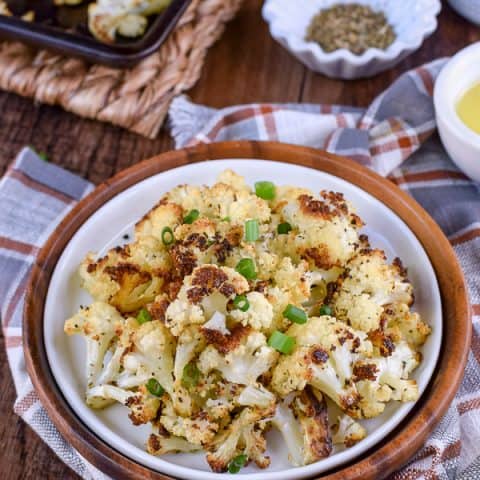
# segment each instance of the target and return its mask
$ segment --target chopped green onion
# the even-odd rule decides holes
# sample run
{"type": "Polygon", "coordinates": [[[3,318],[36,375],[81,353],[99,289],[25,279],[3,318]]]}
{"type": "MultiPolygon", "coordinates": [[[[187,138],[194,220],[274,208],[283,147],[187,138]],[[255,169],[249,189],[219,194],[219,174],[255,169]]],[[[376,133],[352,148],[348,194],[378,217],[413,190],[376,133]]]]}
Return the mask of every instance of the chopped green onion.
{"type": "Polygon", "coordinates": [[[283,222],[285,223],[281,223],[277,226],[277,230],[278,234],[287,234],[292,230],[292,226],[287,222],[283,222]]]}
{"type": "Polygon", "coordinates": [[[182,377],[182,385],[188,388],[194,387],[198,384],[200,377],[200,372],[198,368],[195,363],[191,362],[184,366],[182,377]]]}
{"type": "Polygon", "coordinates": [[[200,214],[200,213],[197,209],[193,209],[184,217],[183,222],[185,224],[191,224],[196,220],[197,220],[200,214]]]}
{"type": "Polygon", "coordinates": [[[259,225],[258,220],[247,220],[245,223],[245,238],[247,242],[255,242],[259,237],[260,236],[259,231],[259,225]]]}
{"type": "Polygon", "coordinates": [[[137,315],[136,320],[137,318],[138,323],[143,324],[152,320],[151,314],[149,312],[146,308],[142,308],[137,315]]]}
{"type": "Polygon", "coordinates": [[[256,275],[255,264],[253,260],[249,258],[242,258],[238,263],[235,268],[237,272],[244,276],[247,280],[252,280],[256,279],[257,273],[256,275]]]}
{"type": "Polygon", "coordinates": [[[257,196],[265,200],[273,200],[275,197],[275,186],[272,182],[266,181],[260,181],[255,183],[255,192],[257,196]]]}
{"type": "Polygon", "coordinates": [[[172,230],[171,228],[167,226],[168,227],[164,227],[161,233],[162,243],[163,241],[164,245],[169,245],[173,243],[175,239],[174,240],[174,235],[172,230]]]}
{"type": "Polygon", "coordinates": [[[303,324],[307,322],[307,315],[305,311],[291,304],[289,304],[285,309],[283,312],[283,316],[293,322],[299,324],[303,324]]]}
{"type": "Polygon", "coordinates": [[[247,462],[248,458],[246,454],[242,454],[237,456],[231,460],[228,466],[228,472],[232,474],[235,474],[239,472],[241,468],[245,466],[247,462]]]}
{"type": "Polygon", "coordinates": [[[250,304],[246,296],[244,295],[237,295],[234,300],[233,302],[235,307],[236,308],[244,312],[245,312],[250,308],[250,304]]]}
{"type": "Polygon", "coordinates": [[[230,222],[231,220],[230,216],[227,216],[223,218],[222,217],[221,221],[226,222],[230,222]]]}
{"type": "Polygon", "coordinates": [[[322,305],[319,311],[320,315],[326,315],[331,316],[332,314],[332,308],[327,305],[322,305]]]}
{"type": "Polygon", "coordinates": [[[160,397],[164,394],[165,390],[164,389],[155,378],[150,378],[147,383],[146,386],[147,390],[153,395],[160,397]]]}
{"type": "Polygon", "coordinates": [[[295,344],[295,339],[276,330],[272,334],[268,340],[268,345],[273,348],[280,352],[285,354],[289,354],[293,351],[295,344]]]}

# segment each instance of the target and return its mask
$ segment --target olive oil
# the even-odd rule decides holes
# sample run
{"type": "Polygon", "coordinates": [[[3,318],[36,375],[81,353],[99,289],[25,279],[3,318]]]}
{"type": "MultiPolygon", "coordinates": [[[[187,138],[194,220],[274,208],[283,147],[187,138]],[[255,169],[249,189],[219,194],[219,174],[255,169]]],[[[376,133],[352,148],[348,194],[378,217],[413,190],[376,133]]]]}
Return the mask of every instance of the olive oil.
{"type": "Polygon", "coordinates": [[[476,133],[480,134],[480,82],[475,84],[470,88],[466,92],[461,98],[457,104],[457,113],[464,124],[476,133]]]}

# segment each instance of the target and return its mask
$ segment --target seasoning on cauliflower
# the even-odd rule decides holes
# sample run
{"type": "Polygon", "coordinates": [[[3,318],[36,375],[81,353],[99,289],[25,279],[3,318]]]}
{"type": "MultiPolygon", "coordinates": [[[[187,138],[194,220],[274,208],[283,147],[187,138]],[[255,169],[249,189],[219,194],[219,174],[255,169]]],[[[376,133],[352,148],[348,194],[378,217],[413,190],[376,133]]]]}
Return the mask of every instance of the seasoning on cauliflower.
{"type": "Polygon", "coordinates": [[[301,425],[303,437],[303,448],[304,464],[309,464],[329,456],[332,450],[332,442],[329,431],[327,405],[321,393],[308,386],[295,397],[292,403],[292,408],[297,420],[301,425]]]}
{"type": "Polygon", "coordinates": [[[177,415],[172,405],[168,401],[162,410],[159,420],[160,424],[172,435],[185,438],[190,443],[196,445],[203,445],[207,444],[213,440],[220,425],[212,420],[206,411],[201,411],[188,417],[184,417],[177,415]]]}
{"type": "Polygon", "coordinates": [[[183,438],[173,436],[168,433],[163,426],[154,424],[154,432],[149,437],[147,443],[147,451],[153,455],[162,455],[170,453],[175,453],[184,452],[184,453],[196,451],[200,449],[199,445],[189,443],[188,441],[183,438]]]}
{"type": "Polygon", "coordinates": [[[367,433],[365,428],[357,422],[353,420],[350,416],[344,414],[339,416],[336,423],[332,425],[332,432],[333,430],[332,440],[334,444],[342,444],[348,448],[354,445],[366,437],[367,433]]]}
{"type": "Polygon", "coordinates": [[[286,253],[294,259],[302,258],[308,261],[312,268],[316,268],[328,271],[333,268],[340,267],[353,256],[358,246],[358,229],[364,224],[354,212],[351,205],[344,199],[342,194],[333,192],[321,191],[319,199],[307,194],[302,194],[282,206],[281,211],[284,218],[294,229],[284,236],[286,253]]]}
{"type": "Polygon", "coordinates": [[[126,390],[110,385],[100,385],[94,387],[87,391],[87,404],[91,407],[97,409],[104,408],[110,404],[116,402],[120,403],[126,406],[130,409],[129,417],[134,425],[139,425],[147,423],[155,419],[160,407],[160,399],[150,394],[144,386],[140,387],[136,392],[126,390]]]}
{"type": "Polygon", "coordinates": [[[263,432],[267,423],[265,420],[274,412],[270,410],[255,409],[247,407],[243,409],[224,431],[208,446],[207,461],[214,472],[226,472],[229,462],[239,454],[245,454],[249,461],[253,461],[261,468],[265,468],[269,466],[270,462],[270,458],[264,455],[266,448],[266,441],[263,432]]]}
{"type": "Polygon", "coordinates": [[[170,269],[170,262],[168,254],[164,250],[160,241],[153,237],[146,237],[134,243],[112,249],[102,258],[95,260],[93,254],[89,254],[80,267],[80,275],[83,287],[88,290],[94,299],[111,304],[123,313],[136,311],[155,299],[157,295],[161,293],[170,269]]]}
{"type": "Polygon", "coordinates": [[[64,331],[69,335],[78,334],[82,334],[85,339],[87,347],[86,367],[87,383],[89,387],[94,385],[102,369],[105,355],[112,341],[117,336],[117,329],[121,326],[123,319],[116,309],[109,305],[103,302],[94,302],[90,306],[80,309],[78,313],[66,321],[64,327],[64,331]]]}
{"type": "Polygon", "coordinates": [[[246,297],[249,306],[248,310],[244,311],[237,309],[230,311],[230,317],[234,320],[245,326],[249,325],[256,330],[261,331],[268,330],[271,325],[273,318],[273,307],[265,296],[258,292],[253,291],[248,293],[246,297]]]}
{"type": "Polygon", "coordinates": [[[416,312],[411,312],[407,304],[403,303],[395,303],[385,307],[382,319],[385,324],[385,328],[386,332],[394,337],[405,340],[414,347],[419,347],[424,344],[431,332],[431,328],[421,320],[420,315],[416,312]]]}
{"type": "Polygon", "coordinates": [[[169,306],[166,312],[166,325],[176,337],[180,335],[183,330],[191,325],[204,323],[217,311],[222,313],[226,312],[226,305],[228,301],[233,299],[236,295],[241,294],[248,290],[249,286],[245,278],[229,267],[219,267],[215,265],[203,265],[193,270],[192,274],[184,278],[183,284],[175,300],[169,306]]]}
{"type": "Polygon", "coordinates": [[[206,347],[199,356],[198,367],[202,373],[206,374],[213,370],[220,371],[223,377],[229,382],[247,385],[255,384],[258,377],[269,370],[277,360],[278,354],[275,350],[267,345],[265,336],[261,333],[252,331],[250,327],[244,327],[240,325],[233,330],[229,336],[215,336],[207,337],[207,343],[213,343],[206,347]]]}
{"type": "Polygon", "coordinates": [[[409,375],[417,366],[419,362],[418,353],[411,349],[405,341],[398,342],[389,355],[374,356],[368,359],[357,361],[354,366],[354,381],[360,396],[360,401],[350,413],[357,418],[370,418],[381,414],[385,408],[385,404],[391,400],[396,400],[404,402],[415,401],[418,397],[418,387],[415,380],[409,379],[409,375]]]}
{"type": "Polygon", "coordinates": [[[347,263],[345,272],[337,280],[336,290],[333,296],[333,308],[337,317],[357,329],[365,331],[375,330],[381,327],[381,320],[385,305],[400,303],[408,305],[413,303],[412,287],[406,278],[406,271],[397,258],[390,266],[386,261],[386,257],[383,251],[376,249],[364,249],[347,263]]]}
{"type": "Polygon", "coordinates": [[[359,400],[358,394],[352,380],[354,362],[360,354],[368,355],[372,347],[363,332],[356,332],[349,327],[329,316],[311,317],[306,324],[294,324],[287,330],[287,334],[295,339],[297,347],[292,355],[282,357],[273,371],[272,387],[283,397],[293,390],[302,390],[306,384],[310,384],[328,396],[344,410],[352,409],[359,400]]]}

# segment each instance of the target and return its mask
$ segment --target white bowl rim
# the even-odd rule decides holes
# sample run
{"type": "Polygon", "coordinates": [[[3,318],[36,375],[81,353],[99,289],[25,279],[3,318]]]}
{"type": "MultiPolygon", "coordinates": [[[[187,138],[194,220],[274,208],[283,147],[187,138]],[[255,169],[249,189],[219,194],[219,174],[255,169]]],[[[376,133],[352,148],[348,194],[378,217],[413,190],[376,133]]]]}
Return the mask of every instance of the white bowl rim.
{"type": "Polygon", "coordinates": [[[356,55],[349,50],[344,48],[338,49],[331,52],[325,52],[316,42],[307,42],[302,38],[297,36],[278,27],[275,21],[277,17],[273,4],[277,0],[266,0],[262,9],[263,17],[270,27],[270,31],[273,37],[277,39],[281,39],[287,43],[289,49],[297,53],[310,53],[323,63],[330,64],[344,59],[354,66],[362,66],[374,59],[389,61],[395,59],[403,52],[409,50],[416,50],[421,46],[426,37],[433,33],[436,29],[438,24],[437,17],[441,10],[442,6],[440,0],[433,0],[435,8],[431,10],[432,17],[428,23],[425,23],[422,33],[416,36],[412,42],[405,42],[397,37],[391,45],[385,50],[374,48],[369,48],[360,55],[356,55]]]}
{"type": "MultiPolygon", "coordinates": [[[[435,111],[437,118],[441,120],[461,142],[467,143],[476,148],[480,147],[480,134],[476,133],[462,122],[457,112],[454,104],[455,100],[462,91],[460,90],[451,95],[443,95],[447,88],[447,84],[450,76],[460,63],[465,62],[468,57],[476,58],[480,63],[480,41],[472,44],[461,50],[453,56],[441,70],[435,82],[433,95],[435,111]]],[[[480,82],[480,73],[477,81],[480,82]]],[[[471,88],[475,82],[470,85],[471,88]]]]}

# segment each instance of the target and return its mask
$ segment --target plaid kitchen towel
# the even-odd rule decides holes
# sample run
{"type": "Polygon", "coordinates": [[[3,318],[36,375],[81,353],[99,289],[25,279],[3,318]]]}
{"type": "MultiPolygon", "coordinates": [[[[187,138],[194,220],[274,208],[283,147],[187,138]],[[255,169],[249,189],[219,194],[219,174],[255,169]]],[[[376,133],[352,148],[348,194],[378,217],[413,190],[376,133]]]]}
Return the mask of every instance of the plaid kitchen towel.
{"type": "MultiPolygon", "coordinates": [[[[391,477],[396,480],[425,479],[480,479],[480,461],[478,457],[480,440],[480,195],[478,187],[454,167],[433,132],[435,127],[431,95],[434,80],[444,61],[438,61],[403,75],[365,110],[341,107],[306,105],[251,105],[234,107],[218,111],[192,104],[184,98],[177,99],[170,110],[172,131],[178,146],[232,139],[275,140],[323,148],[351,157],[390,178],[426,208],[449,236],[467,277],[471,300],[474,307],[474,335],[464,381],[450,409],[425,446],[408,465],[391,477]]],[[[62,460],[72,467],[83,479],[107,479],[103,474],[90,465],[61,438],[40,404],[25,369],[21,344],[21,320],[25,286],[30,268],[38,250],[59,222],[78,200],[92,188],[89,183],[40,159],[30,150],[24,149],[0,182],[0,289],[1,317],[10,366],[18,396],[14,409],[46,441],[62,460]]]]}

